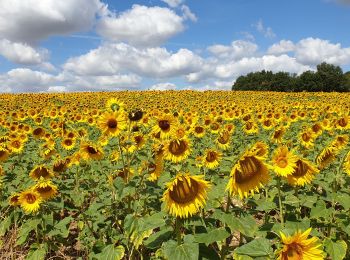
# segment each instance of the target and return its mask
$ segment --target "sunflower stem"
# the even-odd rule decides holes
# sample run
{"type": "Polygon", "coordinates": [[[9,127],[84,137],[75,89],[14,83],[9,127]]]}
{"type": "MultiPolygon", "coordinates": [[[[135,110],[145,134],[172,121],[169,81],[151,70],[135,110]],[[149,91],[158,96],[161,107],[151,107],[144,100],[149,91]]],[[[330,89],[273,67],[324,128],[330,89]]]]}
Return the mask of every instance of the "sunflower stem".
{"type": "Polygon", "coordinates": [[[182,223],[180,218],[178,217],[176,217],[175,224],[175,232],[177,237],[177,241],[178,245],[181,245],[182,241],[181,230],[182,223]]]}
{"type": "Polygon", "coordinates": [[[278,196],[280,216],[280,221],[283,228],[284,226],[284,217],[282,201],[281,196],[281,181],[279,176],[277,179],[278,196]]]}
{"type": "Polygon", "coordinates": [[[229,191],[227,193],[227,202],[225,212],[228,213],[229,211],[230,206],[231,202],[231,195],[229,191]]]}
{"type": "Polygon", "coordinates": [[[297,220],[300,220],[301,216],[301,209],[299,195],[299,191],[298,186],[295,186],[294,190],[295,194],[296,197],[298,201],[297,212],[297,220]]]}

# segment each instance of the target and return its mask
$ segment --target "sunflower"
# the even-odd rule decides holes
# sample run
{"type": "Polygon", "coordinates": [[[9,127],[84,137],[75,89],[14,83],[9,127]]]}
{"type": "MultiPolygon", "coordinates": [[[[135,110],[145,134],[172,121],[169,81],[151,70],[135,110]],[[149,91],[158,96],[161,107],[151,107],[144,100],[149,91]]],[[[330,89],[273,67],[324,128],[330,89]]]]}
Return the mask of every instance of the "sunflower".
{"type": "Polygon", "coordinates": [[[231,169],[230,179],[226,188],[232,194],[238,194],[242,198],[248,197],[250,194],[254,194],[254,191],[258,192],[260,187],[264,184],[268,182],[269,178],[269,171],[267,166],[264,161],[266,158],[258,156],[254,153],[250,151],[247,151],[234,166],[232,170],[231,169]]]}
{"type": "Polygon", "coordinates": [[[37,192],[41,197],[43,200],[47,200],[52,198],[56,196],[57,194],[57,186],[53,184],[50,180],[46,180],[42,178],[38,181],[38,183],[33,187],[33,191],[37,192]]]}
{"type": "Polygon", "coordinates": [[[219,166],[219,162],[223,154],[213,149],[209,149],[207,150],[206,150],[204,155],[202,159],[203,160],[203,164],[206,168],[213,169],[219,166]]]}
{"type": "Polygon", "coordinates": [[[344,160],[343,168],[345,172],[349,175],[350,175],[350,151],[349,151],[346,156],[344,160]]]}
{"type": "Polygon", "coordinates": [[[308,131],[305,131],[300,133],[300,141],[301,145],[308,149],[314,146],[314,141],[315,137],[312,132],[308,131]]]}
{"type": "Polygon", "coordinates": [[[81,145],[80,150],[80,154],[83,159],[87,160],[87,161],[91,159],[94,160],[99,160],[103,158],[104,154],[102,149],[97,145],[87,142],[83,142],[81,145]]]}
{"type": "Polygon", "coordinates": [[[179,162],[187,158],[191,152],[191,147],[189,139],[185,138],[179,139],[172,139],[167,142],[164,149],[164,155],[166,160],[170,160],[173,162],[179,162]]]}
{"type": "Polygon", "coordinates": [[[323,260],[325,254],[320,248],[322,245],[318,242],[318,238],[314,237],[308,238],[312,229],[310,228],[304,232],[298,231],[292,236],[287,236],[281,232],[281,239],[284,246],[276,252],[278,256],[277,260],[294,260],[292,259],[299,260],[323,260]]]}
{"type": "Polygon", "coordinates": [[[285,134],[286,130],[284,126],[279,126],[281,127],[276,128],[274,132],[273,132],[271,136],[271,140],[276,143],[282,143],[282,139],[284,134],[285,134]]]}
{"type": "Polygon", "coordinates": [[[298,157],[288,150],[287,146],[282,146],[278,148],[277,148],[272,158],[273,164],[273,169],[278,176],[282,176],[285,177],[291,174],[295,171],[296,165],[297,160],[298,162],[298,157]]]}
{"type": "Polygon", "coordinates": [[[230,146],[230,141],[231,133],[227,131],[225,130],[221,132],[220,131],[218,136],[216,140],[217,141],[215,141],[218,147],[223,150],[227,150],[230,146]]]}
{"type": "Polygon", "coordinates": [[[21,153],[23,150],[24,146],[24,142],[23,142],[18,138],[19,139],[15,138],[17,139],[10,140],[8,147],[9,150],[14,153],[21,153]]]}
{"type": "Polygon", "coordinates": [[[204,127],[200,125],[195,125],[192,130],[193,135],[198,138],[202,138],[205,135],[206,131],[204,127]]]}
{"type": "Polygon", "coordinates": [[[293,173],[287,176],[287,181],[290,185],[295,186],[303,186],[306,184],[310,184],[314,178],[315,174],[319,173],[319,170],[310,162],[305,159],[299,159],[296,163],[296,167],[294,169],[293,173]]]}
{"type": "Polygon", "coordinates": [[[117,136],[120,134],[123,129],[125,129],[126,124],[126,120],[123,114],[119,112],[107,112],[102,115],[98,121],[98,125],[104,135],[117,136]]]}
{"type": "Polygon", "coordinates": [[[255,143],[249,150],[251,153],[257,156],[264,158],[266,157],[268,153],[268,149],[269,149],[267,144],[263,142],[259,141],[255,143]]]}
{"type": "Polygon", "coordinates": [[[338,152],[338,148],[331,146],[327,146],[320,152],[316,158],[316,162],[318,165],[320,169],[324,169],[326,167],[335,160],[336,157],[338,152]]]}
{"type": "Polygon", "coordinates": [[[57,173],[63,172],[67,170],[70,159],[68,158],[62,159],[58,158],[54,161],[53,166],[53,171],[57,173]]]}
{"type": "Polygon", "coordinates": [[[9,200],[9,204],[12,206],[19,206],[20,204],[19,200],[20,194],[12,194],[14,195],[10,196],[9,200]]]}
{"type": "Polygon", "coordinates": [[[165,115],[160,116],[156,117],[155,124],[152,129],[153,134],[159,134],[160,139],[167,139],[175,134],[176,129],[178,128],[178,124],[177,119],[170,115],[165,114],[165,115]]]}
{"type": "Polygon", "coordinates": [[[187,218],[195,214],[202,208],[205,206],[207,197],[207,191],[210,186],[209,182],[204,180],[202,175],[192,176],[188,173],[178,173],[175,179],[167,184],[167,188],[163,195],[162,199],[166,205],[166,209],[170,215],[177,217],[183,218],[187,218]]]}
{"type": "Polygon", "coordinates": [[[32,169],[32,170],[29,174],[30,177],[35,180],[39,180],[41,177],[45,179],[49,179],[54,176],[54,173],[48,168],[42,165],[39,165],[32,169]]]}
{"type": "Polygon", "coordinates": [[[124,109],[124,103],[119,100],[115,98],[111,98],[106,102],[106,106],[105,106],[107,110],[112,112],[123,111],[124,109]]]}
{"type": "Polygon", "coordinates": [[[0,146],[0,162],[3,162],[7,160],[9,156],[9,154],[8,150],[3,147],[0,146]]]}
{"type": "Polygon", "coordinates": [[[75,139],[68,138],[64,138],[66,139],[63,139],[61,143],[62,147],[66,150],[72,150],[75,146],[75,139]]]}
{"type": "Polygon", "coordinates": [[[32,134],[34,138],[38,139],[44,136],[45,135],[45,131],[42,127],[38,127],[34,129],[33,128],[32,134]]]}
{"type": "Polygon", "coordinates": [[[21,206],[26,213],[30,213],[38,211],[39,208],[42,201],[42,199],[39,193],[35,191],[31,190],[29,190],[21,192],[18,198],[18,201],[21,206]]]}
{"type": "Polygon", "coordinates": [[[256,123],[252,121],[247,121],[243,126],[243,131],[248,135],[257,134],[259,131],[259,129],[256,123]]]}
{"type": "Polygon", "coordinates": [[[348,144],[349,140],[349,136],[347,135],[338,135],[331,144],[331,146],[335,147],[336,149],[341,150],[348,144]]]}

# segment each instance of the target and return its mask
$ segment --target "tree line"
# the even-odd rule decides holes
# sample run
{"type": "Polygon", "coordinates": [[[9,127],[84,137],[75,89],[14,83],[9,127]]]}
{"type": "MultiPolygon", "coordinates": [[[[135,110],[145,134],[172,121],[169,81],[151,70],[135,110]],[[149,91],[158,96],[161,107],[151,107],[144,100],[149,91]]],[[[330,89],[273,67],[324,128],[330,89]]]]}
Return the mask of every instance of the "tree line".
{"type": "Polygon", "coordinates": [[[299,92],[302,91],[316,92],[320,91],[325,92],[350,92],[350,71],[343,73],[342,69],[338,66],[324,62],[316,66],[318,71],[306,71],[299,75],[286,72],[280,72],[274,73],[271,71],[267,71],[263,70],[259,72],[253,72],[246,75],[238,77],[232,87],[232,90],[242,90],[265,91],[299,92]]]}

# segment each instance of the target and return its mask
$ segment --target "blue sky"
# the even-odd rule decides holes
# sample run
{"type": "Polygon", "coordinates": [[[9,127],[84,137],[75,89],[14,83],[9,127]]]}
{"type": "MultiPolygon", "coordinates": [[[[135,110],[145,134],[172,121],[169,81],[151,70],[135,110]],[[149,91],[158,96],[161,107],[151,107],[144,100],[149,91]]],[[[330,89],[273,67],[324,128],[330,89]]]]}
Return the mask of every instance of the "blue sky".
{"type": "Polygon", "coordinates": [[[263,69],[277,71],[285,71],[299,74],[307,70],[315,70],[316,65],[324,61],[341,66],[345,72],[350,70],[350,39],[347,27],[350,23],[350,0],[310,0],[306,1],[262,0],[221,0],[217,1],[197,0],[150,0],[146,1],[68,0],[63,1],[45,0],[0,0],[0,92],[37,92],[113,90],[136,89],[196,89],[200,90],[213,89],[229,89],[238,76],[263,69]]]}

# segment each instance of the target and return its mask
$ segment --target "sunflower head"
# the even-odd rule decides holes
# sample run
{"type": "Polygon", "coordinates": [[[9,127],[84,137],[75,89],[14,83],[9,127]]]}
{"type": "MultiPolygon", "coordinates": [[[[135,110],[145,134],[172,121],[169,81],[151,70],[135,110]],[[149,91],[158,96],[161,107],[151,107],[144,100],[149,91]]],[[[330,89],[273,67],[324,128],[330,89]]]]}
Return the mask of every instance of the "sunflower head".
{"type": "Polygon", "coordinates": [[[319,242],[317,237],[312,237],[308,239],[308,237],[312,229],[310,228],[304,232],[298,230],[294,235],[290,236],[284,235],[286,234],[281,233],[281,238],[283,246],[277,252],[277,260],[303,260],[301,259],[323,260],[325,253],[320,249],[321,245],[319,242]]]}
{"type": "Polygon", "coordinates": [[[319,173],[319,170],[310,162],[304,159],[299,159],[296,161],[296,165],[292,174],[288,175],[287,177],[287,181],[290,185],[295,186],[303,186],[306,184],[310,184],[314,178],[315,174],[319,173]]]}
{"type": "Polygon", "coordinates": [[[164,192],[162,200],[165,201],[166,208],[170,215],[177,217],[183,218],[187,218],[197,213],[200,209],[204,207],[206,203],[207,195],[208,188],[210,187],[210,183],[204,180],[202,175],[192,176],[188,173],[184,174],[180,172],[175,178],[175,179],[167,184],[167,190],[164,192]]]}
{"type": "Polygon", "coordinates": [[[26,213],[35,213],[40,207],[41,201],[42,203],[42,198],[39,193],[33,190],[29,190],[21,192],[18,199],[19,203],[23,209],[26,213]]]}
{"type": "Polygon", "coordinates": [[[37,192],[42,198],[43,200],[47,200],[56,196],[57,194],[57,186],[53,184],[50,180],[46,180],[42,178],[38,181],[38,183],[33,187],[33,191],[37,192]]]}
{"type": "Polygon", "coordinates": [[[172,139],[168,141],[165,147],[165,159],[170,160],[176,163],[181,161],[187,158],[189,155],[191,151],[190,147],[190,143],[188,139],[187,138],[183,138],[181,139],[172,139]]]}
{"type": "Polygon", "coordinates": [[[80,154],[82,158],[88,161],[91,160],[99,160],[103,158],[104,154],[102,148],[94,144],[87,142],[83,142],[80,149],[80,154]]]}
{"type": "Polygon", "coordinates": [[[285,177],[291,174],[295,171],[296,163],[298,161],[298,157],[288,150],[287,146],[282,146],[278,148],[277,148],[274,154],[272,159],[273,163],[273,168],[275,172],[278,176],[282,176],[285,177]]]}
{"type": "Polygon", "coordinates": [[[210,169],[213,169],[219,166],[219,162],[222,156],[222,153],[213,149],[210,149],[206,150],[204,155],[202,159],[203,160],[202,162],[204,166],[210,169]]]}
{"type": "Polygon", "coordinates": [[[1,146],[0,147],[0,162],[3,162],[7,160],[9,156],[9,154],[8,150],[1,146]]]}
{"type": "Polygon", "coordinates": [[[52,171],[48,168],[43,165],[39,165],[32,169],[32,170],[29,174],[29,175],[32,179],[39,180],[40,178],[49,179],[53,177],[54,175],[52,171]]]}

